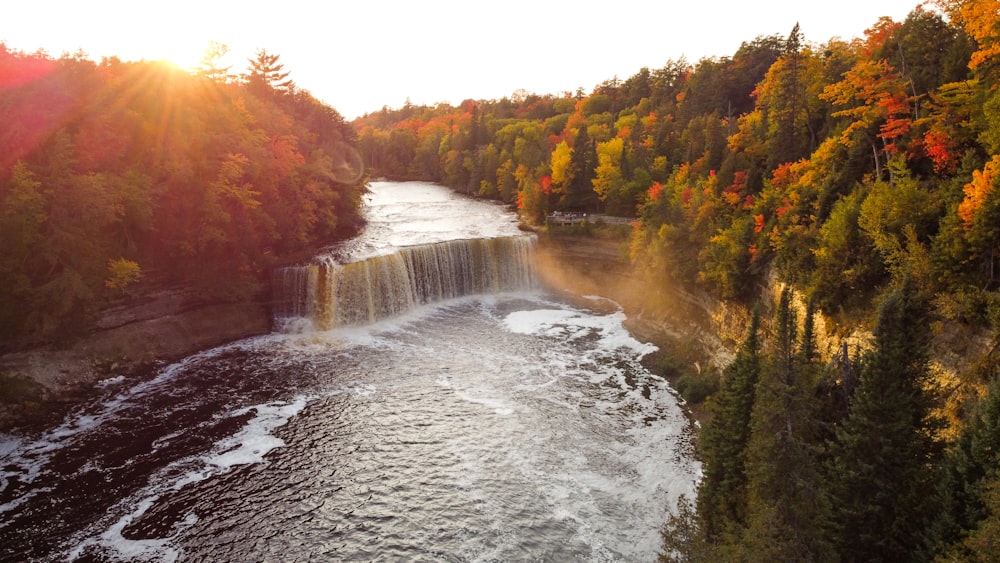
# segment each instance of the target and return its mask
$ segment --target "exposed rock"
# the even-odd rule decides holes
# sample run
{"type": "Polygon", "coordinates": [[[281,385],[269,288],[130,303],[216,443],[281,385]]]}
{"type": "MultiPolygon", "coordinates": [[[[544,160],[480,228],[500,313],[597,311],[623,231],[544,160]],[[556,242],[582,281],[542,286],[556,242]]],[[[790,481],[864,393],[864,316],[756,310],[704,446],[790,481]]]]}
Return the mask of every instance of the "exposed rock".
{"type": "Polygon", "coordinates": [[[225,343],[269,332],[272,324],[270,305],[263,299],[246,302],[210,302],[183,288],[153,290],[104,310],[94,325],[92,331],[65,348],[42,347],[7,354],[0,357],[0,430],[47,410],[46,406],[77,400],[92,392],[95,383],[101,379],[138,373],[156,362],[171,361],[225,343]]]}

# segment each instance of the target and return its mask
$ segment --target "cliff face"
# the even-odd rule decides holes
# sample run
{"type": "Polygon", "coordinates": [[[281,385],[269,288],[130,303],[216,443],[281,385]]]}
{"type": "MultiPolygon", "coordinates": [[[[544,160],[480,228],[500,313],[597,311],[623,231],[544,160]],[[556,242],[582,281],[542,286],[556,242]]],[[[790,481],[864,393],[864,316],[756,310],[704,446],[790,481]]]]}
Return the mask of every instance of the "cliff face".
{"type": "Polygon", "coordinates": [[[572,295],[598,295],[617,301],[628,315],[628,328],[639,338],[658,345],[671,338],[698,343],[702,358],[721,366],[729,362],[749,320],[749,313],[742,307],[727,307],[713,299],[674,287],[651,286],[635,273],[627,258],[627,241],[612,237],[549,234],[541,237],[538,250],[539,274],[543,282],[553,289],[572,295]]]}
{"type": "MultiPolygon", "coordinates": [[[[731,361],[749,326],[751,311],[742,304],[718,301],[709,296],[674,287],[651,287],[635,274],[626,257],[625,243],[620,240],[569,234],[541,236],[539,256],[541,278],[550,286],[577,295],[597,294],[619,302],[629,315],[629,328],[640,338],[660,345],[666,335],[700,344],[701,357],[721,368],[731,361]]],[[[992,340],[988,335],[957,324],[938,320],[932,327],[931,367],[943,389],[958,389],[962,384],[960,376],[969,366],[990,351],[992,340]]],[[[838,326],[820,313],[813,319],[817,349],[823,361],[830,362],[846,350],[852,357],[871,346],[872,337],[867,326],[838,326]]],[[[768,309],[775,306],[785,285],[773,276],[758,291],[765,321],[770,317],[768,309]]],[[[806,310],[805,297],[795,292],[792,300],[801,322],[806,310]]]]}
{"type": "Polygon", "coordinates": [[[138,372],[157,362],[170,361],[225,343],[270,331],[272,321],[269,299],[263,296],[247,301],[208,300],[184,288],[148,287],[130,298],[102,311],[89,332],[63,348],[41,347],[0,356],[0,429],[49,410],[46,405],[77,400],[91,391],[98,380],[138,372]]]}

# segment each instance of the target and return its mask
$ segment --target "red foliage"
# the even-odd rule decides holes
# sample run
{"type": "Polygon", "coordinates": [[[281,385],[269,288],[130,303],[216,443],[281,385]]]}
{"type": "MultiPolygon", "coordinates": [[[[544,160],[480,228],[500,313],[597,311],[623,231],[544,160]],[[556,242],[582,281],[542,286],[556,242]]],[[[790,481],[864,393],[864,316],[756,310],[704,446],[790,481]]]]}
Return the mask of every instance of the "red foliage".
{"type": "Polygon", "coordinates": [[[958,163],[958,156],[953,150],[951,136],[944,132],[936,128],[932,128],[924,135],[923,144],[924,150],[934,163],[934,170],[940,173],[945,172],[953,172],[958,163]]]}
{"type": "MultiPolygon", "coordinates": [[[[658,182],[654,182],[651,186],[648,191],[648,196],[651,201],[657,201],[664,189],[664,186],[658,182]]],[[[683,203],[687,203],[686,201],[683,203]]]]}

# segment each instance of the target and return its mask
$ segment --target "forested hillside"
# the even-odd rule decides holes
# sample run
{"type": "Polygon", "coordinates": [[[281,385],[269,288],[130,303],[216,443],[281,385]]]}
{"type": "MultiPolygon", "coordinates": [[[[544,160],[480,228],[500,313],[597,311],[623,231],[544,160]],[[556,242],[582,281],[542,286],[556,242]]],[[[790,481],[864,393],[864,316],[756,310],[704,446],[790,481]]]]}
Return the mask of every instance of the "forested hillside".
{"type": "Polygon", "coordinates": [[[995,0],[942,0],[913,10],[905,21],[879,20],[860,39],[809,41],[797,26],[786,36],[761,36],[745,42],[735,54],[691,63],[682,59],[599,84],[591,91],[553,95],[521,92],[500,100],[469,100],[454,106],[386,108],[356,121],[362,154],[373,176],[438,181],[464,192],[517,204],[525,220],[539,224],[553,211],[599,212],[635,217],[629,257],[651,283],[696,288],[752,306],[765,276],[775,275],[810,301],[809,314],[798,317],[787,292],[773,317],[755,323],[736,361],[723,372],[720,390],[708,400],[712,417],[701,434],[705,476],[696,501],[667,527],[668,559],[721,561],[742,560],[851,561],[994,560],[1000,551],[1000,414],[995,350],[1000,317],[1000,7],[995,0]],[[990,337],[994,344],[944,388],[929,368],[930,341],[944,326],[990,337]],[[872,345],[827,365],[817,358],[813,320],[818,313],[844,327],[872,326],[872,345]],[[964,421],[946,431],[940,409],[947,396],[964,421]]]}
{"type": "Polygon", "coordinates": [[[360,225],[359,205],[364,183],[353,128],[336,112],[293,84],[278,57],[261,49],[241,76],[219,66],[226,47],[214,43],[197,72],[185,72],[165,62],[124,62],[114,58],[93,62],[82,53],[54,58],[43,52],[27,54],[0,46],[0,317],[0,350],[24,340],[64,339],[81,330],[94,310],[141,278],[153,274],[169,282],[190,285],[214,299],[240,299],[285,256],[330,242],[360,225]]]}

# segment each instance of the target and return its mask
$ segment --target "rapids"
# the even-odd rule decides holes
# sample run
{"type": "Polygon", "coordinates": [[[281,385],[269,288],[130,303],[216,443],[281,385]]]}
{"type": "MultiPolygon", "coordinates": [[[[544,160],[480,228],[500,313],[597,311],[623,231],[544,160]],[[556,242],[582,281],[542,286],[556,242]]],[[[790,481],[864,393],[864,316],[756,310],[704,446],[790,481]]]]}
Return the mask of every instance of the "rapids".
{"type": "Polygon", "coordinates": [[[653,561],[659,550],[659,528],[681,495],[692,496],[701,469],[693,457],[688,423],[671,388],[639,363],[654,348],[633,338],[623,327],[624,313],[612,306],[581,309],[538,285],[530,269],[532,238],[517,231],[512,215],[501,207],[457,197],[441,187],[419,183],[375,183],[368,204],[369,226],[361,236],[293,272],[279,314],[280,331],[196,354],[138,380],[114,378],[101,383],[97,396],[48,428],[29,434],[0,435],[0,560],[193,561],[653,561]],[[340,291],[327,280],[365,269],[381,261],[399,268],[392,284],[359,284],[356,297],[332,305],[340,291]],[[329,312],[379,300],[384,292],[409,296],[384,299],[398,304],[344,317],[329,312]],[[415,275],[414,256],[449,255],[435,261],[415,275]]]}

